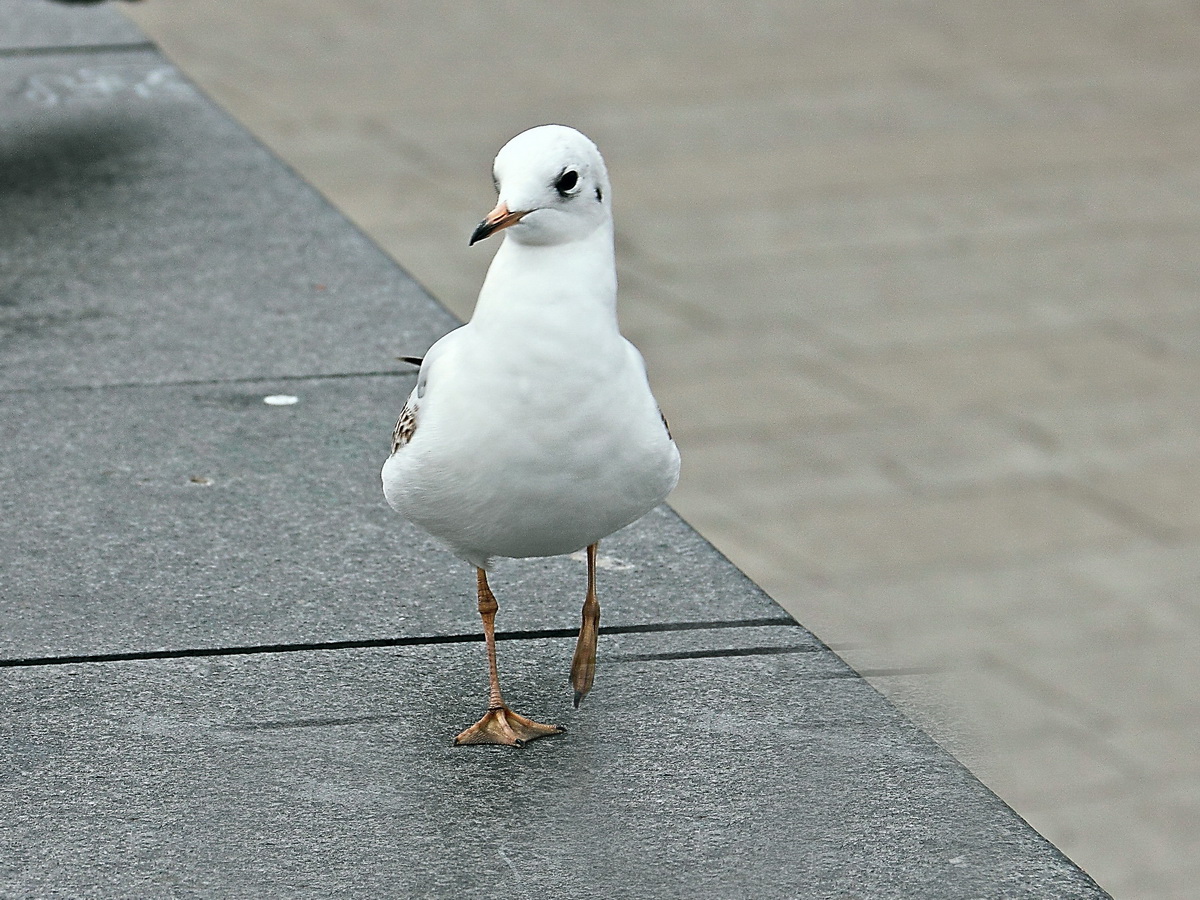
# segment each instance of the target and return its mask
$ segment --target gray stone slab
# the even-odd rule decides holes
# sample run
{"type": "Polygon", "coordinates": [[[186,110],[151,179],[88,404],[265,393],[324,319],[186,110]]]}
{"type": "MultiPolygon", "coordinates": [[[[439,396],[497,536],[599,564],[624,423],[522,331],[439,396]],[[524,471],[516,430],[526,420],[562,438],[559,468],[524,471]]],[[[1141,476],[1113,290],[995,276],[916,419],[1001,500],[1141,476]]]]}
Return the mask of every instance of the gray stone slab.
{"type": "MultiPolygon", "coordinates": [[[[378,377],[0,393],[0,559],[4,559],[6,624],[0,631],[0,656],[19,657],[240,644],[347,640],[479,630],[472,570],[385,506],[379,480],[395,418],[413,379],[378,377]],[[294,406],[266,406],[264,396],[281,392],[300,398],[294,406]]],[[[606,625],[782,616],[782,611],[672,514],[665,509],[602,544],[600,587],[606,625]]],[[[577,628],[586,575],[582,561],[563,559],[502,562],[493,581],[501,604],[500,629],[577,628]]]]}
{"type": "Polygon", "coordinates": [[[147,40],[138,29],[109,5],[65,5],[42,0],[0,0],[0,52],[74,48],[141,43],[147,40]]]}
{"type": "Polygon", "coordinates": [[[569,733],[516,750],[450,747],[452,733],[479,714],[484,696],[480,648],[447,646],[6,669],[0,675],[7,738],[0,792],[13,811],[0,835],[0,892],[24,897],[54,891],[89,897],[242,896],[546,897],[965,898],[1103,898],[1103,892],[828,651],[754,654],[763,636],[725,631],[726,641],[701,658],[674,659],[675,635],[622,636],[625,660],[604,665],[590,699],[575,713],[563,681],[571,641],[521,640],[500,645],[509,701],[529,714],[567,723],[569,733]]]}
{"type": "Polygon", "coordinates": [[[377,477],[397,409],[412,382],[390,357],[420,351],[454,323],[419,287],[152,51],[50,51],[0,53],[0,489],[0,542],[6,613],[0,636],[0,796],[11,813],[0,830],[0,894],[20,896],[442,896],[465,889],[479,896],[1102,897],[1104,893],[665,508],[603,543],[601,585],[605,627],[597,687],[577,712],[565,679],[583,586],[583,563],[568,559],[505,563],[496,574],[506,693],[520,710],[572,726],[569,734],[522,750],[450,748],[449,737],[482,710],[484,682],[470,569],[385,508],[377,477]],[[295,406],[265,406],[263,396],[294,393],[295,406]]]}
{"type": "Polygon", "coordinates": [[[78,385],[249,376],[375,371],[388,368],[397,354],[420,352],[456,323],[372,243],[198,92],[155,52],[0,58],[0,248],[0,386],[78,385]]]}

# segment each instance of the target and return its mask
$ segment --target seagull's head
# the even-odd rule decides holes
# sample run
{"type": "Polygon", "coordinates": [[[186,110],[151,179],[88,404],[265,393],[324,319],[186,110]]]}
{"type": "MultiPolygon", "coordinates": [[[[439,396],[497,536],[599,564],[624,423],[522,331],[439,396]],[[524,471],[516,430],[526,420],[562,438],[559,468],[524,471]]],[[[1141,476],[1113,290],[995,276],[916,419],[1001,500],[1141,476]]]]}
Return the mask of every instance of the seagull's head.
{"type": "Polygon", "coordinates": [[[560,125],[542,125],[518,134],[500,149],[493,166],[493,175],[498,193],[498,203],[473,232],[470,241],[471,245],[505,228],[520,243],[545,245],[566,243],[584,238],[611,221],[609,180],[604,162],[594,143],[575,129],[560,125]]]}

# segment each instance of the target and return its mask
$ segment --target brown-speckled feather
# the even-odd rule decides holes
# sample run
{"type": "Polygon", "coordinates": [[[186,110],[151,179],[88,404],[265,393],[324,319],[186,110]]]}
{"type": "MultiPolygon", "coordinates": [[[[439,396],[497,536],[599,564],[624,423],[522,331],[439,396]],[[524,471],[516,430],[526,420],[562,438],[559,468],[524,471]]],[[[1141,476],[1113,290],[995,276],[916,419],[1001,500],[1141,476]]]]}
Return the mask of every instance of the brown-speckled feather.
{"type": "Polygon", "coordinates": [[[416,411],[410,403],[406,402],[395,427],[393,432],[391,450],[393,454],[410,442],[417,428],[417,422],[416,411]]]}

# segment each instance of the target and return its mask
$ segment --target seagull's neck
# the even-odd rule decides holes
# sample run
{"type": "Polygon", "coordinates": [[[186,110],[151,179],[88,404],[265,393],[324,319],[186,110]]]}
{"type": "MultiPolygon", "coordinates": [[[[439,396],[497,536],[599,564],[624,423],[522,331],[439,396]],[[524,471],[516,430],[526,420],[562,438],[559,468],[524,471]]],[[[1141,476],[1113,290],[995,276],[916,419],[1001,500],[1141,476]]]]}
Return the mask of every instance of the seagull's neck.
{"type": "Polygon", "coordinates": [[[471,323],[478,327],[508,327],[523,322],[535,329],[560,326],[599,332],[616,331],[616,276],[611,222],[606,223],[583,239],[564,244],[544,245],[523,244],[507,236],[493,259],[478,299],[471,323]]]}

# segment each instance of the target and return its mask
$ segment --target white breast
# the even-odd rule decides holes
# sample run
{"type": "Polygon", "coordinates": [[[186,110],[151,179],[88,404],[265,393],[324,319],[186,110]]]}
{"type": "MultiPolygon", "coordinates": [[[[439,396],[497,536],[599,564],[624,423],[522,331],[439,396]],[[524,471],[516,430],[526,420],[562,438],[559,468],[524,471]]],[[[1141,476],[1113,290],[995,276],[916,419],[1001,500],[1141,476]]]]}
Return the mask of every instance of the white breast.
{"type": "Polygon", "coordinates": [[[412,441],[389,459],[383,473],[385,495],[395,509],[446,543],[461,556],[480,566],[491,556],[524,557],[554,555],[579,550],[640,517],[664,499],[678,479],[679,457],[656,408],[638,352],[615,332],[589,347],[550,333],[537,342],[524,341],[520,357],[504,353],[505,342],[466,326],[444,339],[431,366],[412,441]]]}

